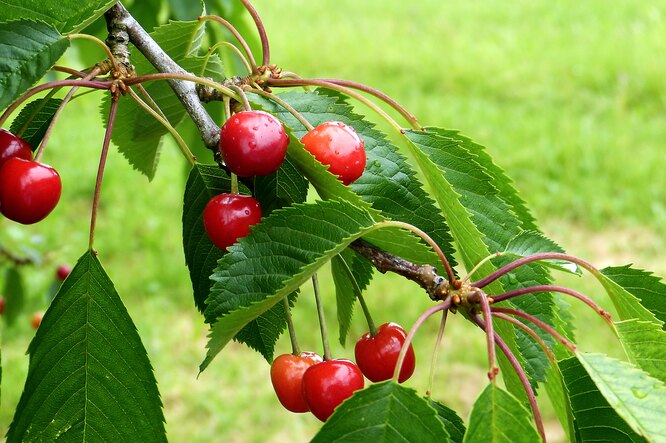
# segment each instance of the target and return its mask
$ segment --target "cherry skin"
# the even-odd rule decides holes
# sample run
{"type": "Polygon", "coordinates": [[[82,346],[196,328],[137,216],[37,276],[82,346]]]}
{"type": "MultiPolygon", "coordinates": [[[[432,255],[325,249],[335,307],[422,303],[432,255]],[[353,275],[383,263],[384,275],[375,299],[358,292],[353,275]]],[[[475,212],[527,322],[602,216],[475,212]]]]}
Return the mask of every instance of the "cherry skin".
{"type": "Polygon", "coordinates": [[[60,177],[54,168],[38,162],[26,160],[21,158],[14,157],[7,160],[0,168],[0,213],[12,220],[24,224],[32,224],[42,220],[54,209],[60,199],[62,187],[60,177]]]}
{"type": "Polygon", "coordinates": [[[39,311],[34,313],[31,320],[31,324],[34,329],[38,329],[40,325],[44,315],[44,312],[39,311]]]}
{"type": "Polygon", "coordinates": [[[270,371],[271,381],[277,396],[280,402],[287,410],[297,413],[301,413],[309,411],[303,392],[302,386],[303,374],[311,366],[322,362],[322,358],[318,354],[311,352],[303,352],[297,355],[291,354],[283,354],[274,359],[270,371]]]}
{"type": "Polygon", "coordinates": [[[302,387],[307,404],[313,414],[322,421],[326,421],[338,405],[348,398],[352,396],[354,392],[364,388],[364,379],[359,367],[350,360],[340,359],[328,360],[310,367],[304,372],[302,387]]]}
{"type": "Polygon", "coordinates": [[[203,215],[204,227],[211,241],[219,248],[223,250],[235,243],[237,240],[249,234],[251,226],[259,223],[262,213],[259,203],[254,197],[236,194],[221,194],[212,198],[205,207],[203,215]]]}
{"type": "Polygon", "coordinates": [[[62,264],[57,267],[56,272],[56,278],[62,281],[63,281],[67,278],[70,273],[72,269],[70,265],[64,264],[62,264]]]}
{"type": "Polygon", "coordinates": [[[357,134],[353,128],[337,121],[330,121],[321,124],[306,134],[301,140],[305,148],[321,163],[329,166],[329,172],[337,176],[345,185],[349,185],[361,176],[366,164],[366,155],[363,141],[357,134]]]}
{"type": "MultiPolygon", "coordinates": [[[[355,346],[355,360],[365,377],[374,382],[384,381],[392,378],[397,362],[399,354],[407,337],[406,331],[398,324],[391,322],[378,326],[378,333],[374,336],[369,332],[360,337],[355,346]]],[[[415,367],[415,356],[414,351],[410,343],[398,380],[401,383],[407,380],[413,374],[415,367]]]]}
{"type": "Polygon", "coordinates": [[[0,129],[0,167],[7,159],[14,157],[22,158],[26,160],[32,160],[32,151],[29,145],[21,138],[4,129],[0,129]]]}
{"type": "Polygon", "coordinates": [[[5,298],[0,296],[0,315],[3,315],[5,308],[5,298]]]}
{"type": "Polygon", "coordinates": [[[234,115],[222,126],[220,136],[220,149],[223,159],[229,170],[240,177],[259,176],[267,175],[276,171],[285,159],[289,139],[281,122],[271,114],[261,111],[244,111],[234,115]]]}

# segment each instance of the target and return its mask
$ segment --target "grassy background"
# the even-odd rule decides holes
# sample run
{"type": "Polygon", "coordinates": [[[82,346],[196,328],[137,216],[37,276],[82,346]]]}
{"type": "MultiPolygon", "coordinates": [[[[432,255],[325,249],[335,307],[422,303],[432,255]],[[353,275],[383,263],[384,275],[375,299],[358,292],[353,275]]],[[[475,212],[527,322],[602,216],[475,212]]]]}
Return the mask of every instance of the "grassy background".
{"type": "MultiPolygon", "coordinates": [[[[663,2],[615,1],[611,7],[605,0],[575,1],[408,1],[255,0],[271,39],[272,61],[303,76],[336,77],[356,80],[379,88],[405,105],[425,124],[457,129],[484,145],[514,181],[548,235],[570,251],[600,266],[630,263],[666,275],[666,188],[665,125],[666,7],[663,2]]],[[[154,366],[164,403],[169,436],[172,441],[282,442],[307,440],[320,426],[310,415],[292,415],[282,410],[272,392],[266,363],[255,353],[233,344],[197,379],[197,366],[204,354],[206,330],[194,308],[181,247],[180,220],[185,167],[172,143],[166,142],[157,176],[151,183],[131,169],[116,151],[111,153],[105,178],[96,243],[102,260],[135,321],[154,366]]],[[[38,225],[22,228],[0,219],[1,239],[14,247],[49,251],[41,268],[24,269],[31,298],[29,308],[15,327],[4,330],[2,352],[3,379],[0,413],[0,433],[9,425],[28,366],[24,354],[32,334],[28,324],[32,309],[45,309],[44,294],[58,262],[75,262],[87,245],[89,204],[102,136],[97,100],[90,96],[72,103],[57,126],[44,160],[58,168],[63,179],[64,197],[53,215],[38,225]]],[[[455,316],[447,327],[433,395],[466,416],[477,394],[485,383],[483,335],[455,316]]],[[[378,322],[393,320],[409,326],[430,302],[416,286],[391,276],[380,276],[372,283],[367,297],[378,322]]],[[[596,317],[574,304],[572,308],[585,332],[578,335],[581,349],[620,355],[619,348],[596,317]]],[[[423,393],[427,386],[429,361],[437,326],[433,320],[416,339],[418,371],[408,384],[423,393]]],[[[306,289],[294,314],[303,347],[318,349],[313,303],[306,289]]],[[[560,282],[581,289],[608,307],[608,301],[590,279],[566,277],[560,282]]],[[[546,412],[549,432],[556,442],[563,435],[551,413],[546,412]]],[[[364,331],[363,319],[357,315],[351,333],[352,340],[364,331]]],[[[323,275],[325,297],[332,297],[330,279],[323,275]]],[[[335,344],[335,355],[351,357],[351,351],[335,344]]],[[[288,352],[287,340],[280,341],[278,352],[288,352]]],[[[336,328],[332,309],[329,324],[336,328]]]]}

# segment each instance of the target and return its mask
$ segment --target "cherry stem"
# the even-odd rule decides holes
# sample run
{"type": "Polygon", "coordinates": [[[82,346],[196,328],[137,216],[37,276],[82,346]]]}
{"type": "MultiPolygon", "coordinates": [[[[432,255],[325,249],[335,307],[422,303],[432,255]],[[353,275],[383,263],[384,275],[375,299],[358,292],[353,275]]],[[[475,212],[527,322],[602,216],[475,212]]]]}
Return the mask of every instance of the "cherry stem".
{"type": "Polygon", "coordinates": [[[300,113],[297,111],[290,105],[279,97],[275,95],[260,89],[252,88],[248,86],[244,90],[247,92],[253,93],[264,97],[280,105],[291,114],[309,131],[314,129],[313,125],[300,113]]]}
{"type": "Polygon", "coordinates": [[[71,40],[74,39],[84,39],[89,40],[94,42],[104,49],[111,64],[112,64],[114,72],[118,70],[115,58],[112,53],[108,46],[101,40],[95,36],[86,34],[75,33],[73,34],[68,34],[67,38],[71,40]]]}
{"type": "Polygon", "coordinates": [[[150,81],[161,80],[179,80],[188,81],[210,87],[221,92],[226,95],[230,96],[239,101],[243,100],[236,93],[229,88],[212,80],[185,73],[155,73],[124,79],[123,81],[125,85],[129,86],[150,81]]]}
{"type": "Polygon", "coordinates": [[[611,327],[615,328],[610,314],[602,308],[590,298],[572,289],[560,286],[552,285],[536,285],[531,287],[521,288],[501,294],[497,296],[493,296],[493,302],[499,302],[530,293],[549,292],[557,292],[569,295],[585,303],[601,316],[611,327]]]}
{"type": "Polygon", "coordinates": [[[18,108],[21,104],[34,95],[48,89],[65,87],[70,86],[81,86],[96,89],[110,89],[112,85],[112,82],[89,81],[74,79],[67,79],[63,80],[57,80],[39,85],[29,90],[9,106],[0,117],[0,126],[2,126],[12,112],[18,108]]]}
{"type": "Polygon", "coordinates": [[[590,272],[598,278],[600,273],[592,264],[576,257],[567,254],[559,253],[538,253],[523,257],[512,262],[495,271],[484,278],[473,283],[472,286],[482,288],[496,280],[511,271],[527,263],[553,259],[567,261],[579,265],[590,272]]]}
{"type": "Polygon", "coordinates": [[[237,93],[240,97],[245,111],[250,111],[253,109],[252,108],[245,93],[245,91],[238,86],[234,84],[229,84],[229,88],[237,93]]]}
{"type": "Polygon", "coordinates": [[[507,314],[519,317],[531,322],[552,336],[568,348],[572,353],[576,353],[576,346],[558,332],[551,326],[539,319],[531,315],[521,311],[510,308],[492,307],[491,310],[492,313],[500,313],[507,314]]]}
{"type": "Polygon", "coordinates": [[[52,72],[53,71],[61,72],[69,74],[74,77],[77,78],[82,78],[86,76],[86,73],[82,71],[76,70],[68,67],[56,65],[51,68],[52,72]]]}
{"type": "Polygon", "coordinates": [[[494,336],[494,331],[489,301],[486,294],[482,290],[477,290],[479,300],[482,310],[483,317],[486,325],[485,331],[487,336],[488,358],[489,369],[488,374],[490,381],[494,383],[499,370],[496,364],[496,360],[494,336]]]}
{"type": "Polygon", "coordinates": [[[502,255],[501,251],[493,254],[489,255],[478,262],[469,272],[465,277],[461,279],[461,282],[469,281],[472,275],[476,272],[485,264],[494,258],[501,256],[502,255]]]}
{"type": "MultiPolygon", "coordinates": [[[[494,333],[494,340],[496,344],[503,353],[517,374],[526,393],[532,410],[537,428],[543,442],[546,442],[546,437],[542,419],[536,400],[536,397],[525,372],[519,363],[516,357],[510,349],[497,333],[494,333]]],[[[474,322],[485,331],[485,323],[478,315],[473,315],[474,322]]]]}
{"type": "Polygon", "coordinates": [[[236,174],[232,173],[230,174],[231,180],[230,190],[232,194],[238,194],[239,192],[238,176],[236,174]]]}
{"type": "Polygon", "coordinates": [[[532,329],[522,322],[510,316],[500,312],[493,311],[492,313],[493,317],[506,321],[512,324],[521,329],[533,338],[541,347],[544,351],[551,362],[551,363],[556,364],[556,359],[554,355],[543,339],[532,329]]]}
{"type": "Polygon", "coordinates": [[[153,116],[159,123],[161,123],[174,138],[181,152],[187,161],[192,165],[196,164],[196,159],[189,148],[187,144],[177,131],[168,121],[168,120],[146,103],[130,88],[127,88],[128,92],[133,99],[147,112],[153,116]]]}
{"type": "Polygon", "coordinates": [[[315,86],[333,90],[340,92],[361,102],[370,108],[374,111],[395,129],[402,134],[404,131],[401,126],[380,107],[364,96],[349,88],[333,83],[326,81],[314,79],[274,79],[270,78],[265,81],[267,86],[281,87],[304,86],[315,86]]]}
{"type": "Polygon", "coordinates": [[[454,273],[448,260],[441,249],[433,239],[426,233],[417,227],[413,225],[403,222],[390,220],[382,222],[385,226],[393,226],[411,231],[412,232],[424,240],[437,254],[445,269],[450,284],[453,284],[456,280],[454,273]]]}
{"type": "Polygon", "coordinates": [[[449,297],[440,303],[426,310],[416,321],[410,330],[403,344],[397,360],[393,376],[393,381],[397,383],[401,372],[404,361],[410,345],[416,333],[426,319],[438,312],[448,310],[451,304],[451,298],[449,297]]]}
{"type": "Polygon", "coordinates": [[[206,16],[200,16],[198,19],[201,21],[215,21],[221,24],[231,32],[233,36],[237,39],[240,44],[245,52],[252,68],[251,72],[255,73],[258,72],[256,62],[248,44],[238,31],[231,23],[221,17],[208,15],[206,16]]]}
{"type": "MultiPolygon", "coordinates": [[[[79,86],[75,86],[70,89],[61,102],[53,116],[43,136],[38,150],[34,158],[35,161],[40,161],[51,134],[60,115],[69,101],[70,101],[72,97],[79,88],[79,86]]],[[[82,80],[89,80],[95,77],[99,72],[99,68],[95,68],[82,80]]]]}
{"type": "Polygon", "coordinates": [[[221,47],[226,47],[232,50],[237,56],[243,64],[251,76],[252,72],[252,68],[249,63],[246,57],[242,53],[236,46],[229,42],[218,42],[208,49],[209,56],[217,49],[221,47]]]}
{"type": "Polygon", "coordinates": [[[164,119],[168,121],[168,119],[159,106],[150,95],[141,83],[135,86],[141,93],[141,95],[145,98],[147,102],[151,107],[154,110],[164,119]]]}
{"type": "Polygon", "coordinates": [[[378,334],[378,330],[372,318],[368,307],[366,303],[364,298],[360,292],[358,292],[357,295],[358,300],[363,312],[367,322],[371,336],[373,337],[378,334]]]}
{"type": "Polygon", "coordinates": [[[319,286],[317,273],[312,274],[312,281],[313,285],[318,317],[319,322],[323,348],[324,360],[331,360],[332,358],[328,340],[328,336],[324,312],[323,301],[322,302],[319,286]]]}
{"type": "Polygon", "coordinates": [[[297,340],[290,307],[288,297],[284,297],[283,301],[288,329],[290,339],[292,347],[292,353],[295,355],[300,355],[301,351],[297,340]]]}
{"type": "Polygon", "coordinates": [[[89,243],[89,248],[92,252],[93,248],[95,229],[101,188],[103,176],[111,138],[118,106],[119,99],[117,95],[112,95],[108,120],[103,143],[98,170],[94,192],[91,215],[89,243]]]}
{"type": "Polygon", "coordinates": [[[245,7],[251,16],[255,23],[259,34],[262,46],[262,63],[264,66],[268,66],[270,59],[270,52],[268,39],[266,31],[261,19],[258,13],[252,4],[247,0],[241,0],[241,2],[245,7]]]}
{"type": "Polygon", "coordinates": [[[442,311],[442,317],[438,334],[435,344],[431,361],[429,380],[427,392],[429,397],[432,392],[437,361],[440,348],[446,324],[448,313],[448,309],[442,311]]]}

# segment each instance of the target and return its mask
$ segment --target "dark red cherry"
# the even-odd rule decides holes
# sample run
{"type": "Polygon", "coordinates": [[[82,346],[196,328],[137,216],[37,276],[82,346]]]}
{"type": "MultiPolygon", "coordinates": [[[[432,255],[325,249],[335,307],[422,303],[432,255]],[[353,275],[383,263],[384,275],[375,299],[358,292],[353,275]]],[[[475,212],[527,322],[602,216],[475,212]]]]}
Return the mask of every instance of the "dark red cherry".
{"type": "Polygon", "coordinates": [[[303,376],[303,392],[308,406],[313,414],[322,421],[326,420],[343,401],[352,396],[354,392],[364,388],[364,378],[358,366],[349,360],[340,359],[338,360],[328,360],[312,366],[306,370],[303,376]]]}
{"type": "Polygon", "coordinates": [[[221,127],[220,149],[223,159],[230,171],[241,177],[268,175],[276,171],[284,160],[289,140],[282,124],[275,116],[262,111],[245,111],[234,115],[221,127]]]}
{"type": "Polygon", "coordinates": [[[250,231],[250,227],[260,222],[262,211],[259,203],[254,197],[236,194],[221,194],[212,198],[205,207],[203,215],[204,226],[207,233],[212,242],[219,248],[223,250],[235,243],[237,240],[247,235],[250,231]]]}
{"type": "Polygon", "coordinates": [[[0,167],[8,158],[16,157],[28,160],[32,160],[32,151],[29,145],[21,138],[4,129],[0,129],[0,167]]]}
{"type": "Polygon", "coordinates": [[[62,187],[60,177],[53,167],[40,163],[16,157],[12,157],[4,162],[0,168],[0,213],[12,220],[24,224],[32,224],[42,220],[54,209],[60,199],[62,187]]]}

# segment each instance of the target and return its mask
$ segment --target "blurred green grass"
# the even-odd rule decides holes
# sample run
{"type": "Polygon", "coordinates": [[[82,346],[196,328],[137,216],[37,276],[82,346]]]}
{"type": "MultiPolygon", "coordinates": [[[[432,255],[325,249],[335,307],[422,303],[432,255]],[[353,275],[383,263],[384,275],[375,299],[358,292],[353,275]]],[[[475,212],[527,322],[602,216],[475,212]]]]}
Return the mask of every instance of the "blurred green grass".
{"type": "MultiPolygon", "coordinates": [[[[401,102],[425,124],[457,129],[484,145],[514,181],[548,235],[572,253],[586,258],[600,266],[629,263],[666,275],[666,188],[665,125],[666,6],[663,2],[606,1],[485,1],[479,2],[423,0],[418,2],[255,0],[270,35],[272,61],[301,75],[352,79],[379,88],[401,102]]],[[[134,171],[116,151],[111,151],[104,183],[95,247],[137,325],[154,366],[165,408],[170,441],[282,442],[307,440],[320,427],[316,418],[284,412],[271,391],[267,364],[256,354],[238,345],[229,346],[197,380],[197,367],[204,354],[207,332],[194,308],[181,246],[180,221],[185,167],[171,141],[164,145],[160,168],[152,184],[134,171]]],[[[87,246],[90,200],[103,133],[96,100],[91,95],[68,106],[54,133],[44,160],[60,170],[64,188],[63,200],[51,217],[37,225],[19,228],[1,219],[2,236],[14,244],[49,251],[41,268],[24,269],[33,298],[18,325],[3,332],[3,368],[0,433],[9,425],[27,369],[25,353],[32,331],[28,325],[31,309],[44,309],[42,297],[58,262],[74,262],[87,246]]],[[[433,394],[465,416],[486,380],[484,341],[481,333],[454,315],[447,326],[433,394]]],[[[418,287],[393,276],[377,276],[366,296],[378,322],[393,320],[409,326],[430,303],[418,287]]],[[[584,331],[578,338],[581,349],[619,354],[619,347],[597,317],[574,304],[572,309],[584,331]]],[[[416,338],[418,373],[407,384],[422,392],[427,388],[429,361],[438,323],[432,320],[416,338]]],[[[319,349],[311,289],[306,288],[294,313],[303,347],[319,349]]],[[[564,276],[561,283],[577,287],[608,307],[609,301],[592,281],[564,276]]],[[[364,320],[356,315],[349,341],[364,332],[364,320]]],[[[547,415],[553,442],[562,435],[551,413],[547,415]]],[[[326,299],[334,298],[329,277],[322,274],[326,299]]],[[[350,357],[353,350],[334,345],[335,354],[350,357]]],[[[336,331],[335,313],[329,303],[329,326],[336,331]]],[[[277,352],[289,352],[288,340],[281,340],[277,352]]]]}

